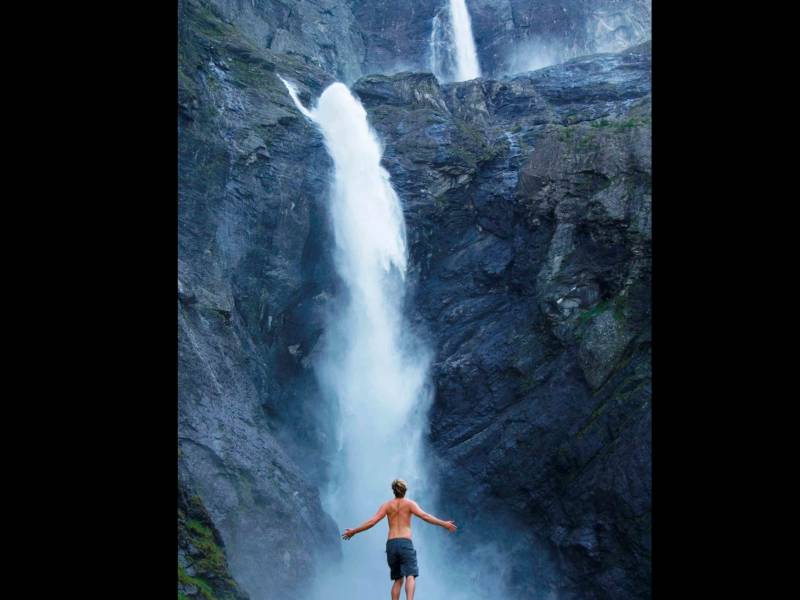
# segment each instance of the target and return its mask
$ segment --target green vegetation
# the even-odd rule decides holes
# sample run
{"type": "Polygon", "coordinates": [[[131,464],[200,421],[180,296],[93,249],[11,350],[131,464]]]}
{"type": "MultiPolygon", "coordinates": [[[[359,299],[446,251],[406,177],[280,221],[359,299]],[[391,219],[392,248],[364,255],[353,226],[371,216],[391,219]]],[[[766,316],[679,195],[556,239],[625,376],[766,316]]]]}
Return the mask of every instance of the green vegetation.
{"type": "Polygon", "coordinates": [[[650,124],[651,120],[650,116],[645,116],[641,117],[631,117],[626,119],[614,120],[603,118],[591,122],[590,126],[595,129],[609,129],[618,133],[638,127],[642,127],[650,124]]]}
{"type": "Polygon", "coordinates": [[[590,125],[594,128],[598,128],[609,127],[610,123],[607,119],[603,118],[603,119],[593,121],[590,125]]]}
{"type": "Polygon", "coordinates": [[[581,312],[578,317],[579,325],[583,325],[587,323],[593,319],[600,314],[609,309],[609,300],[603,300],[595,306],[590,309],[581,312]]]}
{"type": "Polygon", "coordinates": [[[227,600],[240,597],[236,591],[237,587],[228,570],[225,555],[202,502],[197,494],[190,495],[181,487],[181,499],[178,506],[179,540],[179,547],[183,549],[185,560],[189,560],[191,576],[182,565],[178,563],[179,597],[188,599],[185,591],[181,592],[180,587],[192,586],[196,588],[201,597],[207,600],[227,600]]]}
{"type": "Polygon", "coordinates": [[[200,578],[189,576],[183,568],[179,564],[178,569],[178,580],[180,584],[195,586],[206,600],[218,600],[207,582],[200,578]]]}
{"type": "Polygon", "coordinates": [[[222,549],[218,546],[210,529],[198,521],[191,518],[187,523],[187,529],[196,535],[190,535],[192,544],[202,552],[202,557],[195,562],[195,566],[201,571],[214,573],[224,577],[227,573],[225,558],[222,549]]]}
{"type": "Polygon", "coordinates": [[[488,161],[494,159],[501,151],[501,148],[492,146],[487,140],[483,131],[477,129],[462,121],[456,121],[456,131],[454,137],[452,154],[467,166],[474,167],[479,163],[488,161]]]}
{"type": "Polygon", "coordinates": [[[619,323],[623,323],[629,307],[627,297],[621,294],[611,299],[607,299],[603,300],[593,307],[583,311],[578,316],[578,323],[581,327],[602,313],[608,310],[612,310],[615,320],[619,323]]]}
{"type": "Polygon", "coordinates": [[[563,127],[559,133],[559,137],[560,141],[565,142],[571,142],[574,137],[575,133],[575,129],[571,127],[563,127]]]}

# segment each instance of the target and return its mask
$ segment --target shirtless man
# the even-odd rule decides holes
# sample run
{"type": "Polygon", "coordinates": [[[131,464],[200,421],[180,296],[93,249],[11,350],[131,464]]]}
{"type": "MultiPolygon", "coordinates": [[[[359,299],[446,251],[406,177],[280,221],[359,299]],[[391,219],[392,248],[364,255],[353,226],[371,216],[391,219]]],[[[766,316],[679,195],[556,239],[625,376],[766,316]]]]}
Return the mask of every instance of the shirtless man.
{"type": "Polygon", "coordinates": [[[391,600],[399,600],[401,588],[405,577],[406,600],[413,600],[415,585],[415,578],[419,576],[415,550],[411,538],[411,516],[416,515],[429,523],[443,527],[454,533],[457,529],[453,521],[443,521],[423,511],[416,502],[405,498],[407,485],[405,481],[396,478],[391,485],[395,498],[382,504],[373,517],[355,529],[346,529],[342,536],[343,540],[348,540],[356,534],[371,528],[386,516],[389,523],[388,537],[386,547],[387,561],[390,568],[390,577],[394,582],[391,589],[391,600]]]}

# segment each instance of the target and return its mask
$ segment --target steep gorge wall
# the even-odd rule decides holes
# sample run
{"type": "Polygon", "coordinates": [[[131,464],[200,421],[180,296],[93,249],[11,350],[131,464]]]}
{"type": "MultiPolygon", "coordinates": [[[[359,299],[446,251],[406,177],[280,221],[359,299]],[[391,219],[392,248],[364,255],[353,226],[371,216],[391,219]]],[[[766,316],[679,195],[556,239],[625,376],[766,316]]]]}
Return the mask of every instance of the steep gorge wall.
{"type": "Polygon", "coordinates": [[[222,537],[234,577],[253,598],[294,598],[317,560],[331,561],[340,555],[335,524],[322,510],[316,479],[327,470],[322,461],[332,441],[323,423],[331,419],[317,398],[305,355],[322,329],[317,314],[327,299],[324,202],[329,159],[316,132],[298,115],[275,72],[293,77],[318,94],[333,78],[299,58],[259,49],[207,1],[185,0],[181,5],[179,50],[178,355],[180,473],[201,499],[222,537]]]}
{"type": "Polygon", "coordinates": [[[465,526],[458,544],[478,543],[487,531],[500,531],[481,516],[489,506],[506,520],[505,528],[528,532],[531,555],[517,556],[508,576],[522,597],[597,598],[641,598],[649,596],[650,490],[650,53],[648,43],[624,53],[588,57],[503,82],[480,81],[442,86],[426,75],[369,76],[359,81],[354,88],[367,106],[372,121],[386,140],[386,164],[406,205],[419,316],[434,336],[436,397],[430,416],[431,450],[439,460],[443,510],[465,526]]]}

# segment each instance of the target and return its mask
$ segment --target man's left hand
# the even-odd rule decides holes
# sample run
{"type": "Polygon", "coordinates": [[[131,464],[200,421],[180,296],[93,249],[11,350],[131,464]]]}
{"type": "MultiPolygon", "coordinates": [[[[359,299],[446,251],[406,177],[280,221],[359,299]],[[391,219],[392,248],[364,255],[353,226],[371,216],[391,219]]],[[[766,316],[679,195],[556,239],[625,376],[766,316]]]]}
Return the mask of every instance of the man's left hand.
{"type": "Polygon", "coordinates": [[[344,533],[342,535],[342,539],[347,540],[349,540],[354,534],[355,536],[355,531],[352,529],[346,529],[344,533]]]}

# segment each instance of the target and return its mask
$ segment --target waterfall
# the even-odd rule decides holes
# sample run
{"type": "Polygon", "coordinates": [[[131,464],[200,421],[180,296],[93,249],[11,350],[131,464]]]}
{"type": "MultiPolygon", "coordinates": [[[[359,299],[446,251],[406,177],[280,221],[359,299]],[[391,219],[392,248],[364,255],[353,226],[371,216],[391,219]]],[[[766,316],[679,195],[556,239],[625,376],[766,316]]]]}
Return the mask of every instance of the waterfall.
{"type": "MultiPolygon", "coordinates": [[[[427,410],[433,397],[428,376],[432,353],[412,332],[403,313],[407,256],[405,225],[401,204],[386,170],[381,166],[382,147],[368,122],[367,112],[346,86],[338,82],[327,87],[312,110],[304,107],[293,84],[282,79],[299,111],[319,127],[334,165],[329,204],[335,242],[334,263],[347,293],[328,318],[320,355],[314,364],[321,391],[340,409],[339,453],[331,474],[331,484],[322,493],[323,507],[335,520],[340,531],[361,525],[391,496],[390,482],[399,476],[409,483],[409,497],[440,518],[450,517],[437,511],[436,487],[427,473],[421,434],[427,430],[427,410]]],[[[421,567],[416,593],[431,600],[481,600],[491,597],[502,600],[508,559],[490,543],[465,550],[444,529],[413,519],[413,537],[421,567]]],[[[387,525],[385,520],[342,544],[343,561],[319,567],[310,600],[370,600],[389,596],[390,578],[385,552],[387,525]]]]}
{"type": "Polygon", "coordinates": [[[430,44],[430,52],[431,70],[441,81],[464,81],[474,79],[481,76],[480,68],[472,31],[471,20],[465,0],[449,0],[448,12],[441,10],[433,17],[430,44]]]}
{"type": "MultiPolygon", "coordinates": [[[[339,439],[340,451],[329,489],[323,491],[323,506],[341,529],[358,526],[374,514],[380,504],[391,497],[390,481],[399,477],[409,481],[410,497],[424,485],[419,450],[429,389],[427,385],[429,352],[411,333],[402,312],[407,262],[405,224],[400,201],[390,182],[389,174],[381,165],[381,145],[368,123],[366,111],[345,85],[336,82],[327,88],[311,111],[302,106],[292,85],[284,81],[299,110],[319,127],[334,165],[330,208],[335,244],[335,267],[345,286],[346,298],[328,320],[321,356],[314,365],[321,389],[340,410],[341,420],[339,439]]],[[[343,561],[329,573],[321,573],[319,597],[356,599],[388,596],[388,570],[385,557],[386,525],[384,521],[371,530],[342,543],[343,561]]]]}
{"type": "Polygon", "coordinates": [[[472,30],[470,17],[465,0],[450,0],[450,10],[454,35],[457,60],[457,70],[458,81],[464,81],[480,77],[480,70],[472,30]]]}

